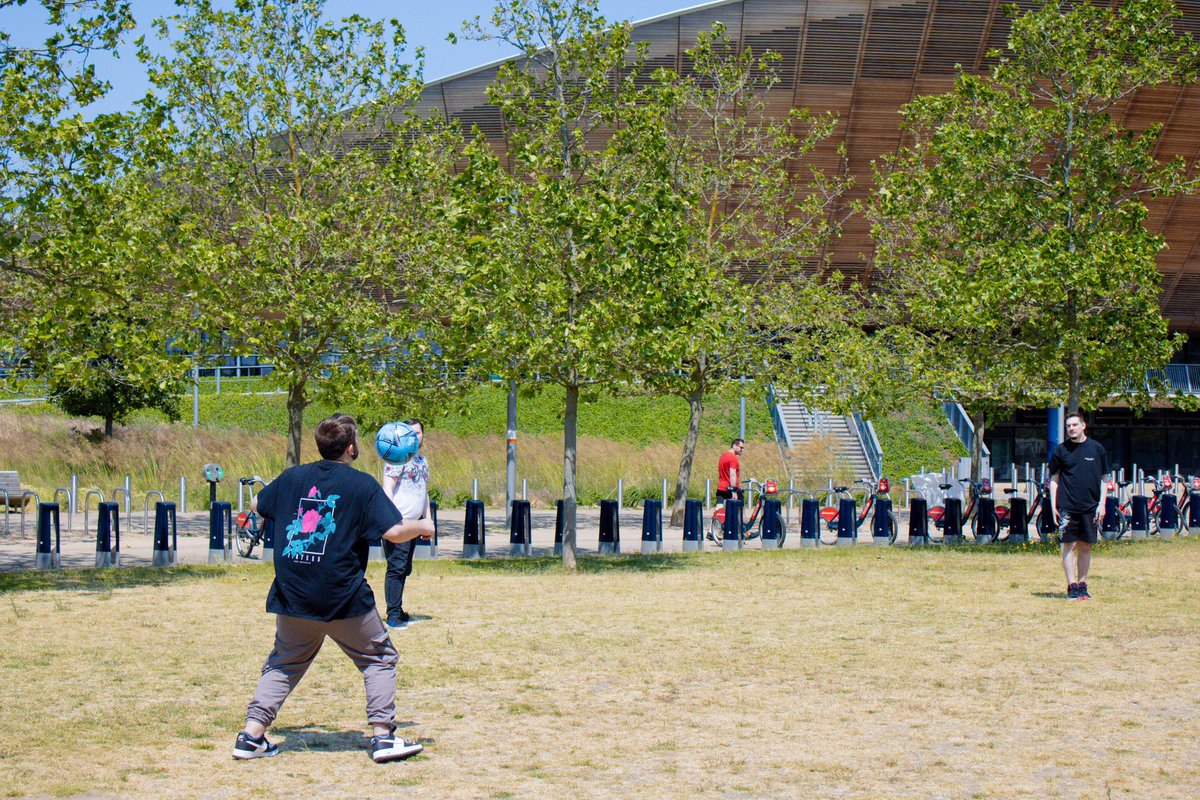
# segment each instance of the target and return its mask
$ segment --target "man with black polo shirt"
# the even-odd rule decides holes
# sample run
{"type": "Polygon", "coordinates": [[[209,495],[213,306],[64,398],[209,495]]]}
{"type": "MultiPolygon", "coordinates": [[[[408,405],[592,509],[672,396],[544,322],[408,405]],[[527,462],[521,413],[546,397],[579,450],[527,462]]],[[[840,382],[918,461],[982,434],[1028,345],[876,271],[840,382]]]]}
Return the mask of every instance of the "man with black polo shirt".
{"type": "Polygon", "coordinates": [[[291,691],[298,685],[328,635],[361,671],[366,692],[368,723],[373,727],[372,757],[377,763],[412,756],[423,747],[395,736],[396,663],[399,657],[377,612],[375,598],[365,578],[369,546],[381,539],[398,544],[434,531],[431,520],[404,520],[374,478],[351,467],[359,452],[355,419],[338,413],[317,424],[316,443],[324,460],[287,469],[256,496],[253,506],[263,518],[274,520],[278,532],[274,555],[275,577],[267,598],[267,611],[276,615],[276,641],[264,664],[255,694],[247,709],[245,727],[236,740],[232,757],[245,760],[277,755],[279,747],[267,741],[265,733],[291,691]]]}
{"type": "Polygon", "coordinates": [[[1105,477],[1109,471],[1106,453],[1102,445],[1085,435],[1086,424],[1081,414],[1072,411],[1065,420],[1067,440],[1056,447],[1049,460],[1051,505],[1059,525],[1063,565],[1068,585],[1068,600],[1091,600],[1086,581],[1090,566],[1092,545],[1096,543],[1104,515],[1106,490],[1105,477]]]}

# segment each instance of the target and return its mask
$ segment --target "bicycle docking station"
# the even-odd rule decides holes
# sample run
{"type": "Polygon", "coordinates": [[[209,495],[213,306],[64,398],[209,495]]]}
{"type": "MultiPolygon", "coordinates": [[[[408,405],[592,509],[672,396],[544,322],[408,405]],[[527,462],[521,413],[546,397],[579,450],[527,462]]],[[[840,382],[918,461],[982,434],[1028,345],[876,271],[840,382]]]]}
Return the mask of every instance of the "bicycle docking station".
{"type": "Polygon", "coordinates": [[[893,504],[891,498],[883,497],[876,500],[874,514],[872,521],[872,535],[873,543],[877,546],[888,546],[891,541],[891,521],[893,504]]]}
{"type": "Polygon", "coordinates": [[[513,557],[532,556],[531,509],[530,501],[514,500],[511,502],[510,525],[510,548],[509,555],[513,557]]]}
{"type": "Polygon", "coordinates": [[[414,541],[413,550],[413,560],[429,560],[438,558],[438,506],[436,502],[430,501],[429,506],[431,518],[434,525],[434,534],[428,539],[419,537],[414,541]]]}
{"type": "Polygon", "coordinates": [[[913,492],[909,499],[909,518],[907,542],[909,546],[925,546],[930,544],[929,529],[928,503],[924,496],[917,492],[913,492]]]}
{"type": "Polygon", "coordinates": [[[174,566],[177,562],[177,528],[176,503],[161,501],[155,504],[155,518],[153,534],[152,566],[174,566]]]}
{"type": "Polygon", "coordinates": [[[600,504],[599,543],[598,553],[603,554],[621,554],[620,535],[619,504],[614,500],[601,500],[600,504]]]}
{"type": "Polygon", "coordinates": [[[1158,534],[1161,538],[1168,539],[1173,537],[1180,526],[1180,518],[1176,494],[1165,492],[1160,497],[1160,504],[1158,512],[1159,523],[1158,528],[1158,534]]]}
{"type": "Polygon", "coordinates": [[[722,549],[728,551],[742,549],[743,511],[743,502],[738,499],[730,499],[725,501],[725,518],[722,524],[722,549]]]}
{"type": "Polygon", "coordinates": [[[947,545],[959,545],[963,543],[963,515],[961,498],[947,496],[944,501],[942,544],[947,545]]]}
{"type": "Polygon", "coordinates": [[[642,538],[641,549],[642,554],[650,554],[662,552],[662,519],[663,509],[661,500],[648,499],[643,502],[642,538]]]}
{"type": "Polygon", "coordinates": [[[563,536],[565,505],[565,501],[559,498],[556,502],[555,532],[554,541],[554,555],[561,558],[563,547],[563,536]]]}
{"type": "Polygon", "coordinates": [[[977,507],[975,527],[975,543],[980,544],[989,544],[996,540],[998,533],[996,526],[995,500],[990,497],[980,497],[977,501],[977,507]]]}
{"type": "Polygon", "coordinates": [[[800,529],[801,549],[817,549],[819,540],[819,527],[821,520],[819,515],[820,507],[819,502],[814,498],[804,498],[801,502],[801,509],[800,513],[801,521],[800,529]]]}
{"type": "Polygon", "coordinates": [[[699,500],[689,500],[685,501],[682,548],[684,552],[695,552],[703,550],[702,522],[703,518],[703,503],[699,500]]]}
{"type": "Polygon", "coordinates": [[[120,529],[119,504],[115,502],[103,502],[98,504],[95,567],[120,567],[120,529]]]}
{"type": "Polygon", "coordinates": [[[1188,510],[1186,524],[1183,530],[1185,534],[1189,534],[1200,533],[1200,486],[1200,479],[1193,477],[1193,487],[1199,487],[1194,489],[1189,493],[1188,510]]]}
{"type": "Polygon", "coordinates": [[[1110,494],[1105,498],[1105,511],[1104,520],[1100,532],[1101,537],[1107,541],[1111,541],[1119,539],[1121,535],[1119,514],[1120,515],[1120,505],[1119,498],[1110,494]]]}
{"type": "Polygon", "coordinates": [[[486,557],[486,538],[484,505],[482,501],[476,500],[470,500],[466,502],[464,532],[464,540],[462,558],[467,559],[476,559],[486,557]]]}
{"type": "Polygon", "coordinates": [[[1130,540],[1141,540],[1149,537],[1149,499],[1144,495],[1133,495],[1130,500],[1130,540]]]}
{"type": "Polygon", "coordinates": [[[1013,496],[1009,501],[1008,521],[1009,533],[1006,541],[1013,544],[1023,544],[1028,542],[1028,530],[1029,516],[1027,500],[1022,497],[1013,496]]]}
{"type": "Polygon", "coordinates": [[[35,568],[40,569],[49,569],[61,567],[61,540],[60,507],[57,502],[51,503],[39,502],[38,507],[35,568]],[[51,536],[53,532],[53,546],[51,536]]]}
{"type": "Polygon", "coordinates": [[[763,550],[781,549],[782,545],[784,532],[778,528],[783,523],[782,516],[782,503],[777,499],[767,498],[763,500],[761,531],[761,545],[763,550]]]}
{"type": "Polygon", "coordinates": [[[851,498],[844,498],[839,501],[839,509],[837,523],[837,546],[841,547],[854,546],[857,536],[857,505],[855,500],[851,498]]]}
{"type": "Polygon", "coordinates": [[[204,480],[208,482],[210,487],[209,553],[208,564],[224,563],[232,561],[232,546],[233,530],[232,503],[217,501],[217,486],[223,478],[223,469],[215,463],[205,464],[202,470],[204,480]]]}
{"type": "Polygon", "coordinates": [[[211,503],[209,526],[209,547],[208,564],[214,564],[232,561],[231,547],[233,532],[232,503],[219,501],[211,503]]]}

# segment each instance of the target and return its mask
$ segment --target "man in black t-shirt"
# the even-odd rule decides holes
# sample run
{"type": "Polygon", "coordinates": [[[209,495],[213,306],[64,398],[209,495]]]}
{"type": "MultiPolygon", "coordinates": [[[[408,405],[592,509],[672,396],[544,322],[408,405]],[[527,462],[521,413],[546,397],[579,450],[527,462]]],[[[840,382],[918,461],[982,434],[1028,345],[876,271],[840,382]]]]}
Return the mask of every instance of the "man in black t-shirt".
{"type": "Polygon", "coordinates": [[[1051,505],[1060,529],[1063,565],[1068,585],[1068,598],[1074,600],[1091,600],[1086,581],[1090,565],[1092,545],[1096,543],[1103,520],[1107,487],[1105,478],[1109,470],[1106,453],[1102,445],[1085,435],[1086,424],[1081,414],[1072,411],[1065,419],[1067,440],[1056,447],[1049,460],[1051,505]]]}
{"type": "Polygon", "coordinates": [[[367,698],[367,717],[373,728],[372,759],[381,763],[418,753],[423,746],[395,737],[396,653],[377,611],[374,595],[365,578],[369,547],[381,538],[398,544],[434,531],[430,520],[404,520],[374,478],[349,466],[359,454],[356,422],[345,414],[336,414],[318,424],[315,441],[324,460],[287,469],[257,496],[252,506],[263,518],[273,520],[284,541],[277,541],[274,553],[275,579],[267,596],[267,611],[276,615],[276,642],[266,660],[254,696],[247,709],[245,729],[238,735],[232,755],[239,760],[277,755],[279,747],[267,741],[265,732],[320,650],[326,636],[333,639],[362,672],[367,698]]]}

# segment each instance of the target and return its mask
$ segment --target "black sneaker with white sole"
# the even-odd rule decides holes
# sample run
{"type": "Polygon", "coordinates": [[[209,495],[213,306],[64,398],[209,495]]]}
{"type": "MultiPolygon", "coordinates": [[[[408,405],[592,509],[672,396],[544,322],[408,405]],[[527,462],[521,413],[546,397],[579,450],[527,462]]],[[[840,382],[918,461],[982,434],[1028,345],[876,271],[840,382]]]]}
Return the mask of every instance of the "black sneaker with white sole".
{"type": "Polygon", "coordinates": [[[409,742],[397,736],[394,731],[389,734],[381,736],[373,736],[371,740],[372,757],[375,762],[380,763],[406,758],[422,751],[423,745],[413,742],[409,742]]]}
{"type": "Polygon", "coordinates": [[[279,752],[278,745],[270,743],[265,736],[254,738],[244,731],[238,734],[232,754],[235,759],[243,760],[276,756],[279,752]]]}

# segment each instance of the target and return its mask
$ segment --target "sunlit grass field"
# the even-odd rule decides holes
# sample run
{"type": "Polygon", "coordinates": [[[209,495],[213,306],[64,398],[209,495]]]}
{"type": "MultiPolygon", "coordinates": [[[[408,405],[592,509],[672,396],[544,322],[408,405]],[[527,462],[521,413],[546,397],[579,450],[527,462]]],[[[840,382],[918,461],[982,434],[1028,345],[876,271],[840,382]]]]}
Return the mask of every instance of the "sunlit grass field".
{"type": "MultiPolygon", "coordinates": [[[[425,742],[424,754],[405,762],[376,766],[367,754],[361,681],[349,661],[330,643],[284,708],[272,734],[284,747],[277,759],[237,764],[228,754],[272,638],[273,620],[262,610],[270,566],[0,574],[0,731],[0,792],[8,796],[558,798],[1192,798],[1200,796],[1200,540],[1101,544],[1089,582],[1095,601],[1068,603],[1053,550],[856,548],[583,559],[580,574],[563,574],[553,560],[418,563],[405,603],[423,621],[392,637],[401,653],[399,716],[405,736],[425,742]]],[[[374,563],[368,576],[382,601],[382,568],[374,563]]]]}

